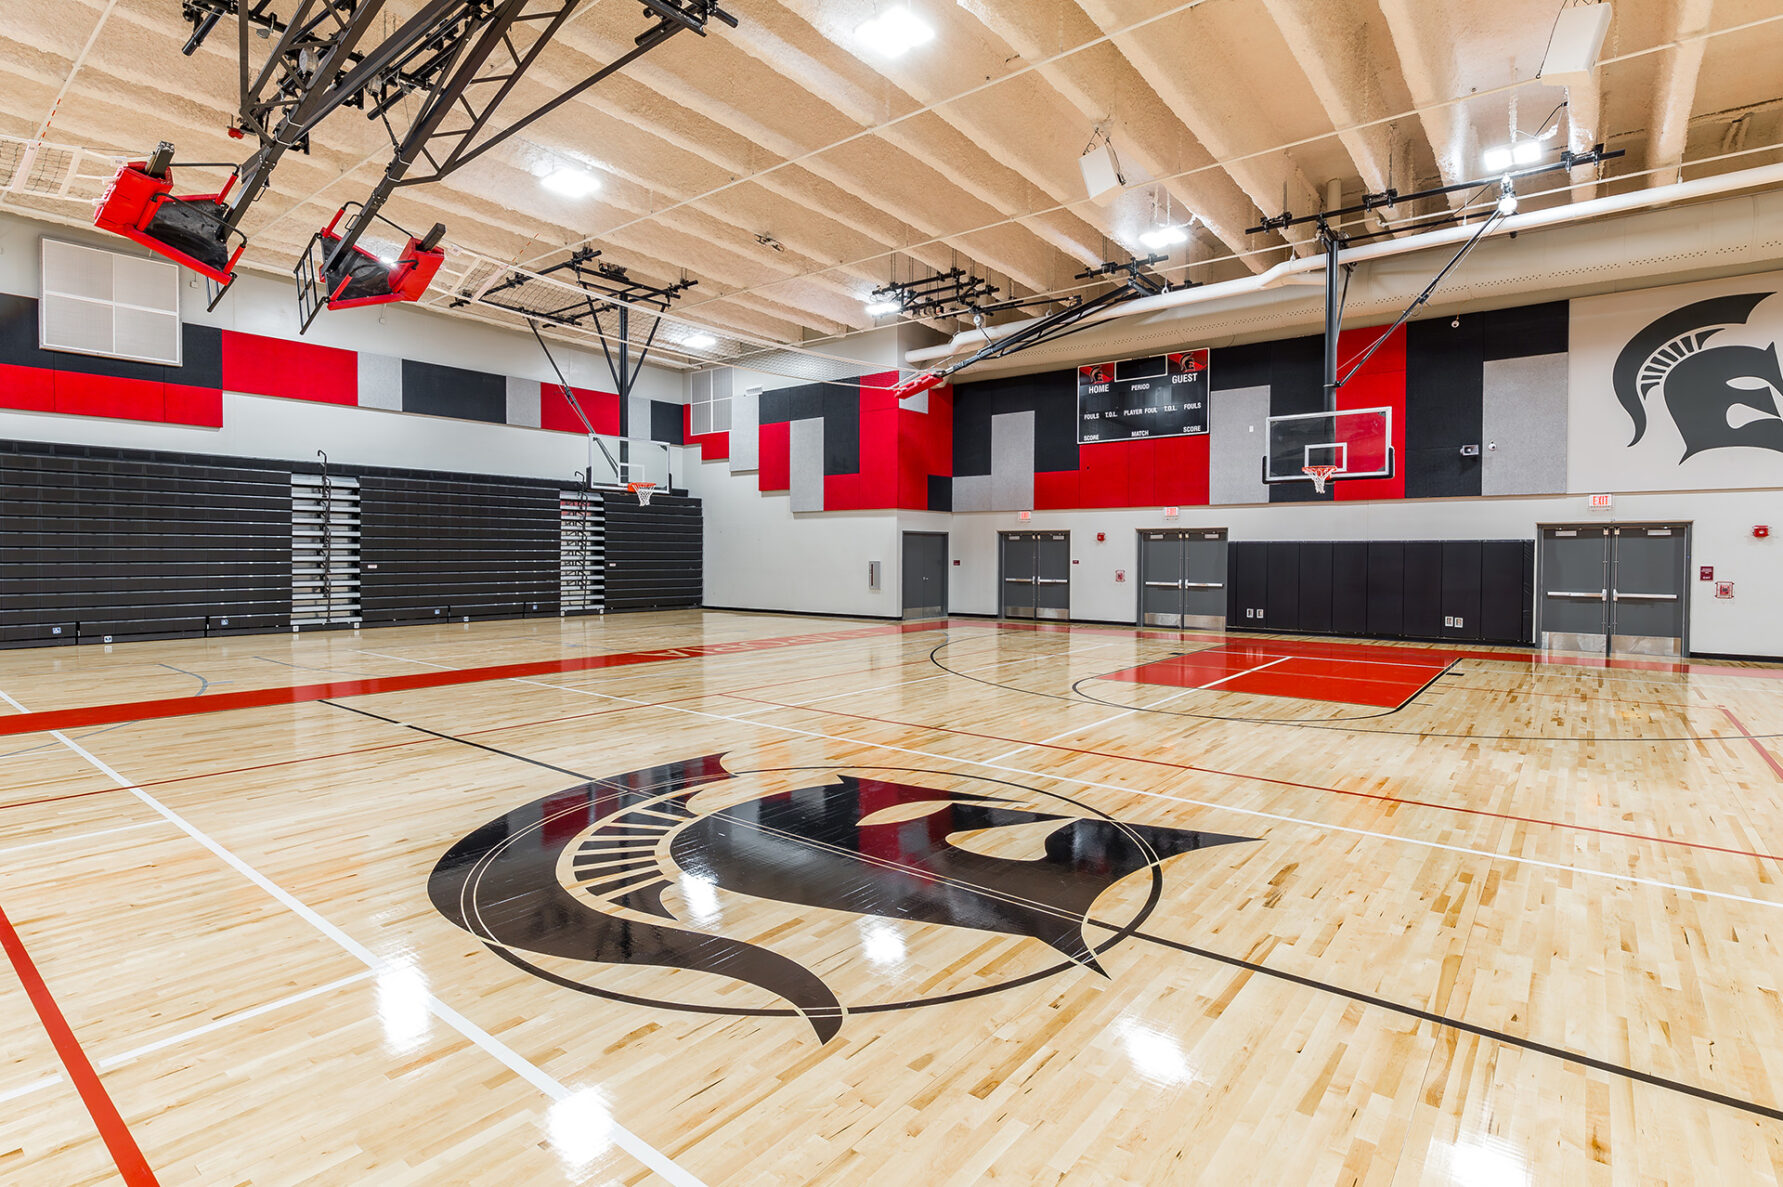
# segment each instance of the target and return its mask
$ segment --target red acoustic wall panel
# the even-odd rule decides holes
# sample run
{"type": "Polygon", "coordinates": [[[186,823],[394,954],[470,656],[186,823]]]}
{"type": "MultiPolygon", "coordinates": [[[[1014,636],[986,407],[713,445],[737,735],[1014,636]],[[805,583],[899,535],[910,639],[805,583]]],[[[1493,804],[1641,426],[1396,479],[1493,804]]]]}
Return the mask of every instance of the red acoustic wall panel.
{"type": "MultiPolygon", "coordinates": [[[[1397,462],[1393,476],[1387,478],[1346,480],[1331,483],[1333,498],[1339,501],[1395,499],[1405,498],[1406,334],[1403,326],[1387,340],[1360,371],[1337,391],[1337,407],[1341,410],[1380,407],[1392,408],[1392,433],[1397,462]]],[[[1379,337],[1383,326],[1340,332],[1338,353],[1340,377],[1345,374],[1379,337]]]]}
{"type": "Polygon", "coordinates": [[[44,368],[13,365],[0,365],[0,406],[11,409],[46,412],[54,411],[54,372],[44,368]]]}
{"type": "Polygon", "coordinates": [[[896,412],[898,429],[897,484],[894,502],[886,505],[913,510],[926,510],[929,506],[929,479],[931,475],[947,476],[952,474],[953,434],[953,389],[948,385],[929,390],[927,412],[898,408],[896,412]]]}
{"type": "Polygon", "coordinates": [[[700,450],[700,460],[705,461],[726,460],[730,459],[730,431],[723,431],[696,436],[692,430],[692,405],[683,405],[683,444],[690,446],[697,446],[700,450]]]}
{"type": "Polygon", "coordinates": [[[164,386],[160,381],[128,379],[57,370],[54,374],[54,411],[59,414],[90,416],[160,422],[166,420],[164,386]]]}
{"type": "Polygon", "coordinates": [[[1036,510],[1070,509],[1082,506],[1080,495],[1080,471],[1059,471],[1055,472],[1035,472],[1034,505],[1036,510]]]}
{"type": "MultiPolygon", "coordinates": [[[[597,434],[619,435],[619,396],[615,393],[571,387],[578,405],[597,434]]],[[[587,432],[582,419],[570,405],[560,386],[554,383],[541,383],[541,428],[578,433],[587,432]]]]}
{"type": "Polygon", "coordinates": [[[165,420],[169,423],[215,428],[223,427],[222,394],[221,390],[173,384],[166,384],[164,390],[165,420]]]}
{"type": "Polygon", "coordinates": [[[251,394],[352,406],[358,404],[358,365],[356,352],[304,342],[223,330],[220,340],[223,389],[251,394]]]}
{"type": "Polygon", "coordinates": [[[1129,506],[1129,486],[1127,470],[1127,442],[1108,442],[1081,445],[1079,449],[1079,506],[1086,508],[1108,508],[1129,506]]]}
{"type": "Polygon", "coordinates": [[[763,492],[777,492],[790,490],[790,422],[761,425],[759,430],[758,489],[763,492]]]}
{"type": "Polygon", "coordinates": [[[1208,504],[1209,498],[1209,436],[1203,435],[1160,438],[1154,441],[1153,499],[1157,506],[1195,506],[1208,504]]]}

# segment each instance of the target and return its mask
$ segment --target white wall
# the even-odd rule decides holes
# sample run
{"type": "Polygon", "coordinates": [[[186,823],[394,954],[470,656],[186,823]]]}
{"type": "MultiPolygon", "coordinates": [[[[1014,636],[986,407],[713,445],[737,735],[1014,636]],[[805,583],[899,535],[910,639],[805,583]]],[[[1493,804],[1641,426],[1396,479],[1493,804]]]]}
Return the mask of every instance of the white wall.
{"type": "Polygon", "coordinates": [[[872,616],[898,616],[901,612],[899,516],[889,511],[793,514],[788,493],[763,494],[757,490],[757,473],[732,474],[726,461],[693,464],[691,491],[704,499],[705,603],[710,606],[872,616]],[[878,592],[868,588],[868,561],[882,561],[882,580],[878,592]]]}
{"type": "Polygon", "coordinates": [[[1020,530],[1065,530],[1071,533],[1072,576],[1071,617],[1123,622],[1136,621],[1138,531],[1147,528],[1228,528],[1232,540],[1372,540],[1533,539],[1541,522],[1692,522],[1692,566],[1714,565],[1716,580],[1735,582],[1734,599],[1714,599],[1712,585],[1691,581],[1690,647],[1695,652],[1783,657],[1783,490],[1617,494],[1612,512],[1591,512],[1585,496],[1235,506],[1212,508],[1184,507],[1177,521],[1165,521],[1161,508],[1037,512],[1025,523],[1014,512],[953,514],[949,528],[951,556],[963,562],[950,570],[950,610],[955,613],[997,613],[997,532],[1020,530]],[[1752,526],[1769,525],[1778,533],[1763,540],[1751,537],[1752,526]],[[1126,582],[1116,582],[1116,570],[1125,570],[1126,582]]]}

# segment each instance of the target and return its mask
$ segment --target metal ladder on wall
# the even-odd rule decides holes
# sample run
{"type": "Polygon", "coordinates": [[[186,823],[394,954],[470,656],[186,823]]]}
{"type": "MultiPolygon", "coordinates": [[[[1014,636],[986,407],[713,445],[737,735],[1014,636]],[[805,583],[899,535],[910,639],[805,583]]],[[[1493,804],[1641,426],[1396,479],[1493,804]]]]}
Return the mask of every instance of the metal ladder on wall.
{"type": "Polygon", "coordinates": [[[604,612],[605,527],[604,502],[600,493],[584,490],[560,491],[560,605],[562,614],[604,612]]]}
{"type": "Polygon", "coordinates": [[[360,564],[360,496],[358,479],[330,477],[325,471],[320,474],[293,474],[291,480],[292,552],[292,629],[342,625],[358,626],[361,622],[360,564]]]}

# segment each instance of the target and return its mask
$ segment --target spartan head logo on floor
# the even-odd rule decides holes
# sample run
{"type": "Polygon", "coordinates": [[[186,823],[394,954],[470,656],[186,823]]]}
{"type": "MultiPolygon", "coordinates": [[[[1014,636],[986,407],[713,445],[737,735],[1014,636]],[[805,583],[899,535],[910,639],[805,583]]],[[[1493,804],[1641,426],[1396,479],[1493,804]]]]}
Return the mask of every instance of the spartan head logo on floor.
{"type": "Polygon", "coordinates": [[[713,755],[599,780],[541,799],[489,822],[453,846],[433,870],[428,891],[437,909],[504,959],[561,986],[607,998],[705,1014],[805,1018],[824,1042],[837,1034],[847,1013],[902,1009],[992,992],[1063,973],[1105,975],[1098,957],[1137,929],[1160,899],[1163,863],[1175,855],[1248,839],[1122,822],[1056,794],[945,772],[852,767],[732,773],[713,755]],[[995,956],[985,950],[985,933],[1026,940],[995,956]],[[709,975],[641,978],[626,965],[709,975]],[[1105,890],[1141,871],[1142,877],[1091,912],[1105,890]]]}
{"type": "Polygon", "coordinates": [[[1764,346],[1709,344],[1726,329],[1745,324],[1757,305],[1777,294],[1751,293],[1714,298],[1687,305],[1652,322],[1628,342],[1617,359],[1612,380],[1619,401],[1634,423],[1633,446],[1647,432],[1649,396],[1659,393],[1685,444],[1682,461],[1708,449],[1741,446],[1783,451],[1783,420],[1778,403],[1783,386],[1776,341],[1764,346]]]}

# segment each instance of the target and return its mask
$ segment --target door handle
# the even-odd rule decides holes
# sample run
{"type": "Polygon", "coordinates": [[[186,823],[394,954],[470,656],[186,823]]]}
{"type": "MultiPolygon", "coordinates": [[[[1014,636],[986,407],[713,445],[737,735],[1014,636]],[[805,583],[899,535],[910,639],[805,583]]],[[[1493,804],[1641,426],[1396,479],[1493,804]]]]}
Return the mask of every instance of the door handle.
{"type": "Polygon", "coordinates": [[[1584,591],[1546,591],[1544,596],[1553,597],[1586,599],[1600,601],[1605,600],[1607,591],[1601,590],[1596,592],[1584,591]]]}
{"type": "Polygon", "coordinates": [[[1036,579],[1021,577],[1005,577],[1006,583],[1027,584],[1034,584],[1036,579]]]}
{"type": "Polygon", "coordinates": [[[1178,583],[1170,582],[1157,582],[1149,581],[1144,584],[1149,588],[1157,588],[1176,589],[1183,588],[1178,583]]]}
{"type": "Polygon", "coordinates": [[[1210,582],[1184,582],[1184,588],[1203,589],[1210,589],[1225,588],[1224,583],[1210,582]]]}
{"type": "Polygon", "coordinates": [[[1678,595],[1674,594],[1635,593],[1624,591],[1612,591],[1612,597],[1618,600],[1661,600],[1674,601],[1678,600],[1678,595]]]}
{"type": "Polygon", "coordinates": [[[1068,579],[1047,579],[1041,578],[1035,580],[1035,584],[1053,585],[1060,584],[1069,584],[1068,579]]]}

